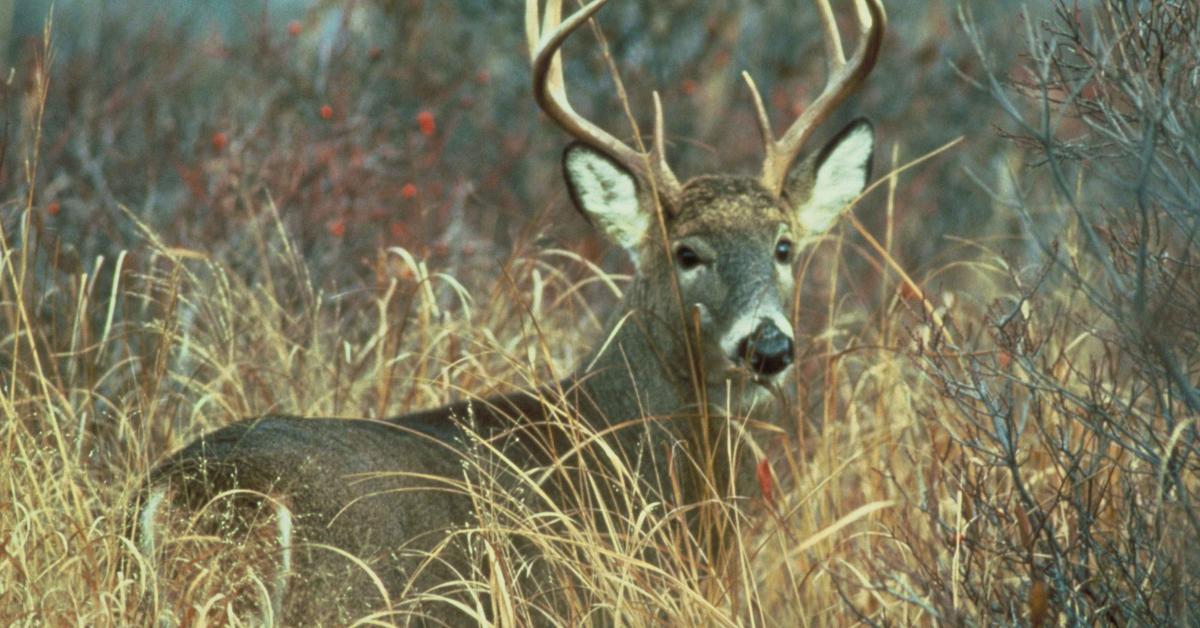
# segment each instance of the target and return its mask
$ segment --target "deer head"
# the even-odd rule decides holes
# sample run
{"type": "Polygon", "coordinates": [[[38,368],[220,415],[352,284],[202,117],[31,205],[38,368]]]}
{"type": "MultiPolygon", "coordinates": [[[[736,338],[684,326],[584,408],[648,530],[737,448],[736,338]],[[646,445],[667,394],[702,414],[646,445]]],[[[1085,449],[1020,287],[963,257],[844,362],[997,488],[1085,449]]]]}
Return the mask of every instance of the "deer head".
{"type": "Polygon", "coordinates": [[[774,136],[764,104],[750,75],[743,74],[752,97],[766,154],[760,177],[729,175],[699,176],[680,184],[665,159],[662,106],[655,92],[652,144],[648,150],[633,148],[577,114],[567,100],[560,55],[561,44],[608,1],[594,0],[562,21],[560,0],[550,0],[540,21],[537,0],[527,0],[526,27],[532,58],[534,95],[542,110],[576,140],[564,153],[563,168],[573,202],[591,223],[631,254],[637,270],[626,304],[661,320],[680,321],[680,310],[672,294],[677,294],[699,328],[698,359],[708,387],[719,386],[735,372],[768,386],[776,381],[792,363],[794,347],[789,311],[794,289],[794,264],[801,250],[820,237],[863,190],[869,178],[874,139],[872,126],[864,119],[855,120],[805,160],[797,160],[803,145],[818,125],[863,81],[877,60],[886,18],[879,0],[857,0],[861,39],[848,62],[827,0],[817,0],[831,72],[824,90],[779,139],[774,136]]]}

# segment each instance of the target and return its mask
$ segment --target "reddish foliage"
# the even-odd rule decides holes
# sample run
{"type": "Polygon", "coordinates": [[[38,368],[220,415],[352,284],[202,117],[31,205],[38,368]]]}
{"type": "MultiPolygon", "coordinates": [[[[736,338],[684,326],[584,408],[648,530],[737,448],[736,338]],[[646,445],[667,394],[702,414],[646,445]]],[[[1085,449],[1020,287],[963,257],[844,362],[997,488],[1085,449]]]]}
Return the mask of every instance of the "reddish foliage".
{"type": "Polygon", "coordinates": [[[427,136],[433,135],[436,130],[436,125],[434,116],[432,112],[428,110],[423,110],[417,114],[416,120],[421,134],[427,136]]]}
{"type": "Polygon", "coordinates": [[[390,230],[392,237],[396,240],[407,240],[410,236],[410,231],[403,222],[392,222],[390,225],[390,230]]]}
{"type": "Polygon", "coordinates": [[[209,201],[207,189],[207,182],[203,169],[190,167],[178,162],[174,167],[179,177],[193,198],[204,203],[209,201]]]}
{"type": "Polygon", "coordinates": [[[905,300],[922,300],[924,296],[921,291],[908,282],[902,282],[898,288],[899,296],[905,300]]]}
{"type": "Polygon", "coordinates": [[[772,471],[770,467],[769,460],[764,458],[758,462],[756,469],[756,474],[760,489],[764,498],[768,504],[773,506],[775,502],[774,493],[775,483],[772,471]]]}

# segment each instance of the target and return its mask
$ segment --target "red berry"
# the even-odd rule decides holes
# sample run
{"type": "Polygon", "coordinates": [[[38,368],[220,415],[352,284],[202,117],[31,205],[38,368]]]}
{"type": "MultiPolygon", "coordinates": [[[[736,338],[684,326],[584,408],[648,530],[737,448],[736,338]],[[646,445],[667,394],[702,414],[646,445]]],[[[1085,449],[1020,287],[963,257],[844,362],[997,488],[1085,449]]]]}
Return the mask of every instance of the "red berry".
{"type": "Polygon", "coordinates": [[[330,105],[326,104],[327,105],[322,105],[319,111],[319,114],[322,119],[328,120],[332,118],[333,114],[333,109],[330,105]]]}
{"type": "Polygon", "coordinates": [[[214,133],[211,138],[211,144],[214,151],[219,152],[223,150],[228,144],[228,137],[226,133],[219,131],[214,133]]]}
{"type": "Polygon", "coordinates": [[[51,216],[57,216],[61,209],[60,202],[56,200],[51,202],[47,205],[46,212],[51,216]]]}
{"type": "Polygon", "coordinates": [[[428,136],[432,136],[436,129],[435,119],[433,113],[428,110],[423,110],[417,114],[416,120],[421,134],[428,136]]]}
{"type": "Polygon", "coordinates": [[[401,190],[401,194],[404,199],[412,199],[416,197],[418,191],[415,185],[411,183],[406,183],[401,190]]]}
{"type": "Polygon", "coordinates": [[[328,230],[331,235],[336,238],[341,238],[345,232],[345,224],[344,220],[336,220],[328,224],[328,230]]]}
{"type": "Polygon", "coordinates": [[[287,26],[287,32],[291,37],[296,37],[302,32],[302,27],[301,23],[297,20],[291,20],[287,26]]]}

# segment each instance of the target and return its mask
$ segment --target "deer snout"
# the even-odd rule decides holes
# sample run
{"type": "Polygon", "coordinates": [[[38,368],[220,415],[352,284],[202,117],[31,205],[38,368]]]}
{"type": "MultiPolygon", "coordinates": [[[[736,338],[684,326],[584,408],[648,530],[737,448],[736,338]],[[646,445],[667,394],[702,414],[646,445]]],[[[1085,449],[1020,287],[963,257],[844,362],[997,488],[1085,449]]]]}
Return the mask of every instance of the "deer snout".
{"type": "Polygon", "coordinates": [[[738,344],[736,358],[756,373],[767,376],[774,376],[786,369],[793,361],[794,346],[792,338],[771,321],[762,321],[751,334],[742,339],[738,344]]]}

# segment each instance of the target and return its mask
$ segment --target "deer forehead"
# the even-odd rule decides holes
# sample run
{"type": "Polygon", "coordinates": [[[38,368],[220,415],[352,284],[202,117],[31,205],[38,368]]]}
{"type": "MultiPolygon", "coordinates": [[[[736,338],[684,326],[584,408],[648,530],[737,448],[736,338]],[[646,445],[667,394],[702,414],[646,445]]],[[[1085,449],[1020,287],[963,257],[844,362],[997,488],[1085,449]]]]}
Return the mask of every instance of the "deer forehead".
{"type": "Polygon", "coordinates": [[[750,177],[732,176],[705,176],[691,179],[684,188],[678,213],[671,221],[669,227],[672,237],[679,238],[697,234],[735,234],[743,237],[756,234],[769,239],[777,235],[781,225],[787,228],[793,227],[793,218],[782,202],[764,188],[758,180],[750,177]]]}

